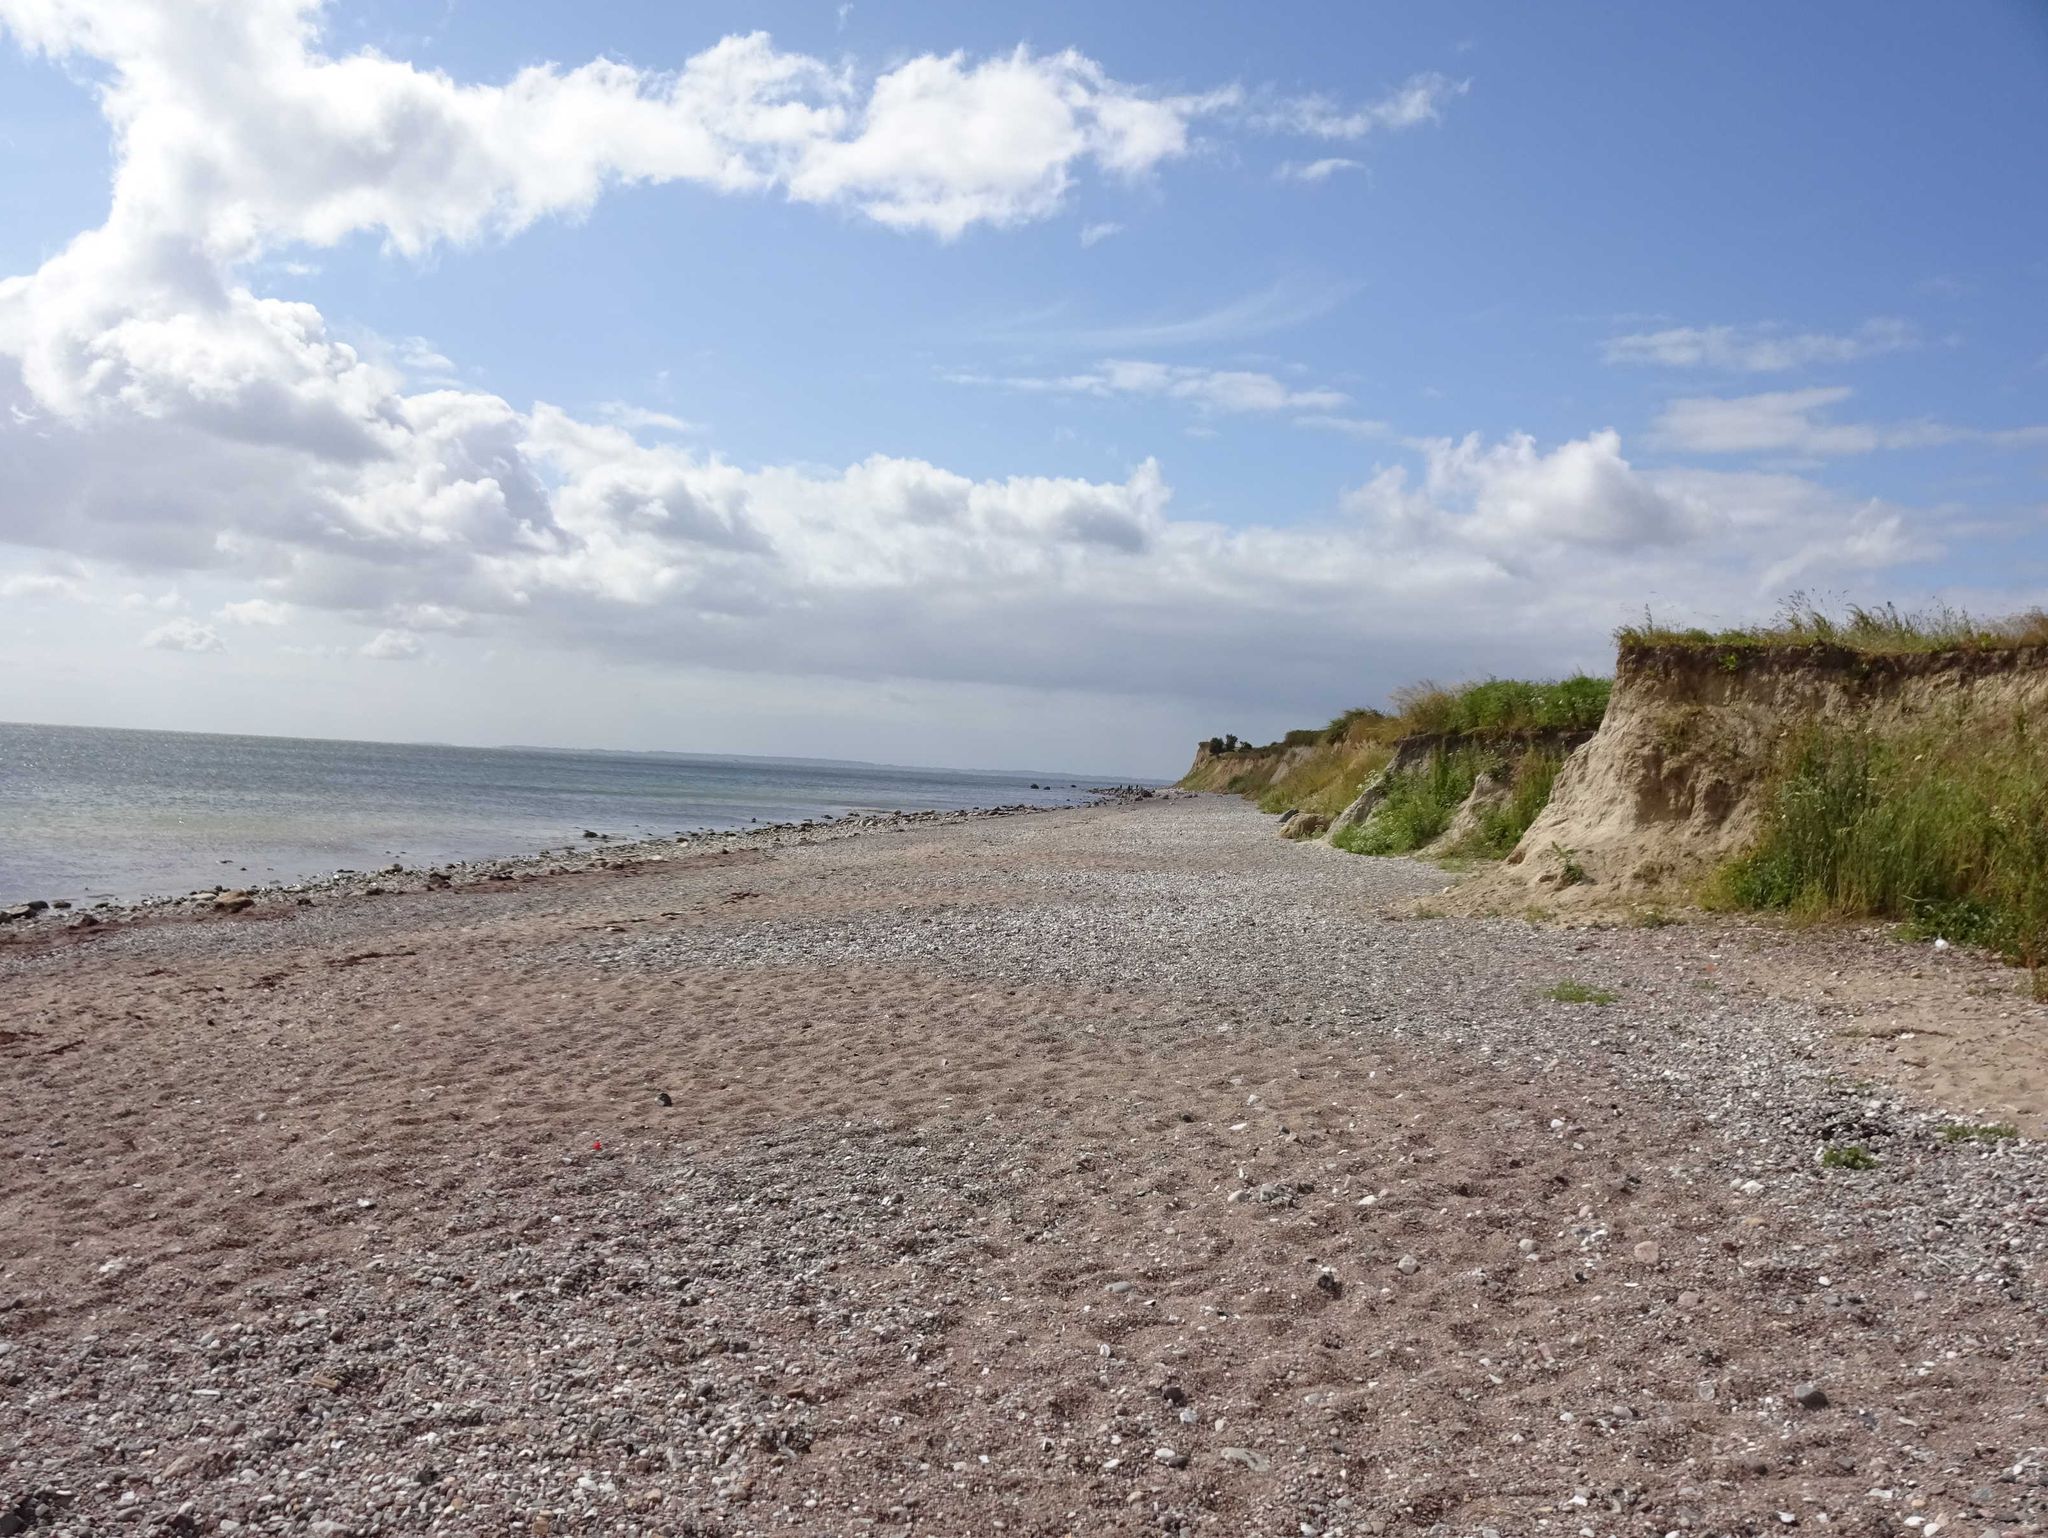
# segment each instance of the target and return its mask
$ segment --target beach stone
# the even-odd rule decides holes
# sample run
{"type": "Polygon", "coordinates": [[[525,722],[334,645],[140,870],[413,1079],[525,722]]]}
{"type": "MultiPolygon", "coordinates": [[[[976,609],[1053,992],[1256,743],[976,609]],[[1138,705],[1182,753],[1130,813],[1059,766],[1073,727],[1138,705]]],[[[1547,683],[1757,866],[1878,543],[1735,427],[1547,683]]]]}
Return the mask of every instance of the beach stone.
{"type": "Polygon", "coordinates": [[[1219,1455],[1221,1461],[1238,1464],[1254,1472],[1267,1472],[1270,1468],[1270,1459],[1264,1454],[1249,1448],[1233,1446],[1221,1448],[1219,1455]]]}
{"type": "Polygon", "coordinates": [[[1419,1268],[1419,1261],[1412,1255],[1404,1254],[1395,1263],[1395,1269],[1404,1275],[1414,1275],[1419,1268]]]}
{"type": "Polygon", "coordinates": [[[15,905],[0,910],[0,923],[11,923],[32,917],[35,910],[26,905],[15,905]]]}
{"type": "Polygon", "coordinates": [[[1634,1246],[1634,1258],[1640,1263],[1651,1265],[1657,1264],[1660,1258],[1660,1249],[1655,1241],[1643,1241],[1634,1246]]]}
{"type": "Polygon", "coordinates": [[[1794,1388],[1793,1398],[1802,1408],[1813,1410],[1827,1407],[1831,1401],[1825,1391],[1817,1383],[1806,1383],[1794,1388]]]}
{"type": "Polygon", "coordinates": [[[212,906],[216,912],[231,913],[238,913],[246,910],[254,905],[255,900],[253,896],[245,891],[231,890],[214,895],[212,906]]]}

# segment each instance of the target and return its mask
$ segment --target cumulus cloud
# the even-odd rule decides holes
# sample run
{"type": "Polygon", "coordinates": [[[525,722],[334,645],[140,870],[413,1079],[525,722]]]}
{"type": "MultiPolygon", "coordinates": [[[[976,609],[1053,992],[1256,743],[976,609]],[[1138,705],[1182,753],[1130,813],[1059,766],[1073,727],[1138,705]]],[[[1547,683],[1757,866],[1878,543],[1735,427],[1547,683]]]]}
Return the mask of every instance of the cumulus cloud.
{"type": "Polygon", "coordinates": [[[1653,423],[1653,436],[1661,445],[1689,452],[1713,454],[1775,454],[1818,459],[1865,454],[1880,450],[1928,447],[1963,442],[2014,448],[2048,443],[2048,424],[2002,429],[1965,427],[1928,420],[1888,423],[1826,421],[1824,413],[1853,396],[1850,387],[1835,386],[1735,397],[1687,397],[1669,402],[1653,423]]]}
{"type": "Polygon", "coordinates": [[[1604,361],[1616,364],[1646,364],[1677,368],[1701,367],[1733,372],[1779,372],[1820,364],[1840,364],[1915,347],[1919,342],[1918,332],[1908,321],[1880,316],[1847,333],[1793,333],[1771,326],[1680,327],[1613,337],[1603,345],[1604,361]]]}
{"type": "Polygon", "coordinates": [[[142,637],[141,644],[147,648],[190,653],[208,653],[225,651],[225,644],[219,634],[211,628],[188,619],[176,619],[154,628],[142,637]]]}
{"type": "Polygon", "coordinates": [[[418,636],[399,630],[385,629],[359,648],[359,655],[369,659],[387,661],[408,661],[418,659],[423,653],[423,644],[418,636]]]}
{"type": "Polygon", "coordinates": [[[1440,538],[1509,558],[1545,546],[1631,550],[1673,544],[1704,531],[1694,509],[1661,490],[1622,456],[1619,434],[1605,429],[1543,453],[1530,435],[1518,434],[1489,446],[1478,437],[1422,440],[1425,474],[1415,487],[1405,467],[1385,469],[1346,498],[1347,508],[1384,528],[1404,531],[1417,545],[1440,538]]]}
{"type": "Polygon", "coordinates": [[[1085,248],[1089,248],[1122,232],[1125,225],[1114,221],[1103,221],[1085,225],[1079,232],[1079,242],[1085,248]]]}
{"type": "Polygon", "coordinates": [[[246,626],[277,627],[286,624],[290,618],[292,611],[289,605],[266,599],[257,598],[227,603],[219,609],[217,617],[227,623],[246,626]]]}
{"type": "Polygon", "coordinates": [[[76,578],[52,573],[33,573],[14,576],[0,582],[0,599],[45,599],[80,600],[85,596],[85,590],[76,578]]]}
{"type": "Polygon", "coordinates": [[[1004,377],[959,372],[948,377],[957,383],[998,386],[1034,393],[1076,395],[1104,398],[1121,395],[1158,397],[1188,403],[1208,412],[1245,413],[1287,411],[1328,412],[1346,404],[1349,398],[1341,392],[1322,388],[1295,389],[1267,372],[1229,370],[1128,359],[1104,361],[1091,370],[1069,375],[1004,377]]]}
{"type": "MultiPolygon", "coordinates": [[[[614,182],[685,181],[723,192],[784,196],[937,238],[1051,214],[1080,175],[1138,176],[1189,152],[1195,123],[1231,120],[1337,139],[1429,121],[1454,86],[1426,80],[1369,109],[1153,93],[1118,83],[1080,54],[918,57],[872,80],[751,37],[729,39],[661,75],[606,61],[469,86],[380,55],[326,55],[309,1],[0,0],[0,21],[33,48],[106,66],[101,101],[117,136],[110,214],[31,274],[0,287],[0,538],[136,582],[267,595],[225,604],[221,624],[257,624],[284,608],[364,625],[364,656],[398,661],[425,653],[424,635],[468,635],[728,669],[835,677],[1210,692],[1219,667],[1311,673],[1310,660],[1439,631],[1450,606],[1535,635],[1580,634],[1659,589],[1743,596],[1789,543],[1883,559],[1888,516],[1822,493],[1644,473],[1609,431],[1545,447],[1527,438],[1429,440],[1334,508],[1288,510],[1303,521],[1237,528],[1175,510],[1165,471],[1149,458],[1107,477],[963,475],[919,457],[876,454],[836,468],[736,465],[680,437],[676,421],[622,406],[596,420],[416,376],[455,373],[425,342],[376,355],[341,340],[314,306],[253,293],[246,273],[296,251],[366,234],[403,253],[514,232],[542,217],[577,214],[614,182]]],[[[1005,386],[1175,402],[1205,414],[1277,413],[1365,434],[1342,393],[1265,373],[1136,360],[1130,353],[1268,331],[1327,311],[1345,291],[1280,285],[1200,314],[1132,325],[1085,343],[1097,366],[1005,386]]],[[[153,648],[224,651],[211,625],[173,617],[143,638],[153,648]]]]}

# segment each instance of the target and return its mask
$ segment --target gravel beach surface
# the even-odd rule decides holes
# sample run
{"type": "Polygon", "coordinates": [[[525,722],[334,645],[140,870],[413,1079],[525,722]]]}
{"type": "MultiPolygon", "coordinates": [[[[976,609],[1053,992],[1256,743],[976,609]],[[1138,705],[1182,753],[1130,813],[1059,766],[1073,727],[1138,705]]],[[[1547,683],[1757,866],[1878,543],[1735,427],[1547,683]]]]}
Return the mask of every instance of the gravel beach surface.
{"type": "Polygon", "coordinates": [[[1841,974],[1908,966],[1855,940],[1705,923],[1603,931],[1403,913],[1447,881],[1436,867],[1283,842],[1242,802],[1174,797],[1074,811],[917,819],[591,853],[568,865],[383,875],[384,892],[266,893],[237,913],[167,907],[1,945],[0,1533],[881,1534],[2018,1534],[2048,1531],[2047,1159],[1996,1117],[2029,1127],[2041,1015],[1977,962],[1910,980],[1915,1020],[1993,1014],[2025,1071],[1995,1094],[1954,1065],[1921,1082],[1891,1036],[1854,1031],[1841,974]]]}

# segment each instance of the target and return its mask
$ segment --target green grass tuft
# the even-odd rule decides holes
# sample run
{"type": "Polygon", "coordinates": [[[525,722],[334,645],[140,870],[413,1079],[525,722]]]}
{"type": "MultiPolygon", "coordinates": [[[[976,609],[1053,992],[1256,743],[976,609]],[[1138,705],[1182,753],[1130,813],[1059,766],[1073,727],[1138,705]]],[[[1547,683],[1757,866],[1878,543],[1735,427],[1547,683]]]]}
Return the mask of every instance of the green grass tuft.
{"type": "Polygon", "coordinates": [[[1619,994],[1611,990],[1593,987],[1568,979],[1559,982],[1544,993],[1544,997],[1556,1002],[1578,1004],[1610,1005],[1618,1001],[1619,994]]]}
{"type": "Polygon", "coordinates": [[[1952,1143],[1970,1142],[1981,1143],[1993,1143],[2017,1139],[2020,1133],[2014,1124],[1951,1124],[1943,1127],[1940,1134],[1943,1140],[1952,1143]]]}
{"type": "Polygon", "coordinates": [[[1820,1161],[1823,1167],[1856,1170],[1868,1170],[1876,1167],[1879,1160],[1861,1145],[1850,1144],[1829,1147],[1823,1153],[1820,1161]]]}

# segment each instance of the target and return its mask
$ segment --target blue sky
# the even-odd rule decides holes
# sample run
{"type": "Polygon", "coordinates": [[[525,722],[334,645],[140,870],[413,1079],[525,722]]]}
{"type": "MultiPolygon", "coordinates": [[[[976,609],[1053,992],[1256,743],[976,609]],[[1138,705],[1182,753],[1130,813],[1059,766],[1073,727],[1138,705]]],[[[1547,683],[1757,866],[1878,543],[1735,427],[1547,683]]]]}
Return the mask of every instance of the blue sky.
{"type": "Polygon", "coordinates": [[[1612,626],[1642,611],[1731,621],[1766,613],[1788,589],[2011,609],[2048,600],[2048,10],[2035,4],[1355,7],[1106,6],[351,4],[0,0],[0,425],[0,602],[47,651],[5,716],[119,724],[1173,769],[1196,734],[1276,732],[1411,680],[1600,665],[1612,626]],[[757,32],[789,90],[741,70],[677,87],[685,61],[757,32]],[[747,114],[792,103],[820,111],[799,152],[747,114]],[[539,95],[501,113],[506,82],[546,64],[539,95]],[[906,82],[920,83],[916,118],[884,117],[906,82]]]}

